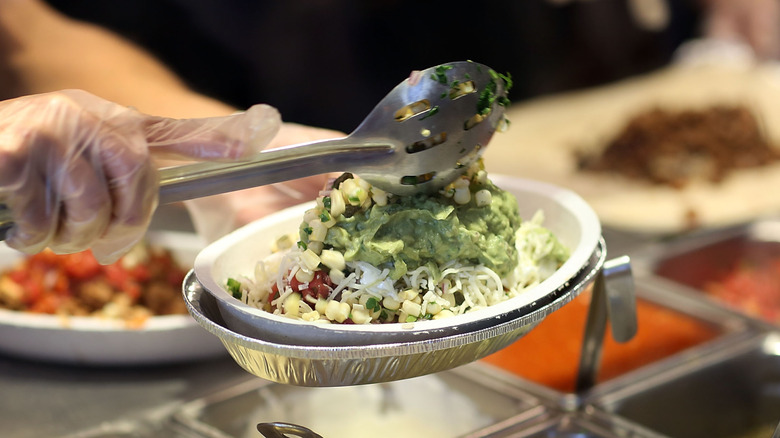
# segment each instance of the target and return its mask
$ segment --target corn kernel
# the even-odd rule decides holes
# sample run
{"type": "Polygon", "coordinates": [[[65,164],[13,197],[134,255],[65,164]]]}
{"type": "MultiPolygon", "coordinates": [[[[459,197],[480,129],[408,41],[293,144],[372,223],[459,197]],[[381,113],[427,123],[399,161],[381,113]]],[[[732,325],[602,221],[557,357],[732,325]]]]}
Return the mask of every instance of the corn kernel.
{"type": "Polygon", "coordinates": [[[301,317],[304,321],[312,322],[316,321],[320,319],[320,313],[315,310],[308,312],[302,314],[301,317]]]}
{"type": "Polygon", "coordinates": [[[299,269],[298,270],[295,274],[295,279],[302,283],[307,283],[313,280],[314,276],[314,271],[299,269]]]}
{"type": "Polygon", "coordinates": [[[474,181],[479,184],[485,184],[487,181],[487,172],[483,169],[479,169],[481,170],[477,170],[476,175],[475,173],[474,181]]]}
{"type": "Polygon", "coordinates": [[[326,314],[326,309],[328,302],[329,301],[323,298],[319,298],[315,304],[314,308],[319,314],[324,315],[326,314]]]}
{"type": "Polygon", "coordinates": [[[333,270],[333,269],[343,271],[346,267],[344,256],[341,252],[334,250],[324,249],[320,255],[321,263],[333,270]]]}
{"type": "Polygon", "coordinates": [[[316,254],[310,249],[308,249],[301,254],[301,260],[303,267],[309,270],[313,271],[317,269],[320,263],[320,257],[316,254]]]}
{"type": "Polygon", "coordinates": [[[331,200],[331,207],[330,212],[333,217],[336,218],[343,214],[345,211],[345,202],[344,197],[342,193],[339,189],[332,189],[330,194],[331,200]]]}
{"type": "Polygon", "coordinates": [[[490,205],[492,201],[492,195],[490,191],[486,189],[482,189],[475,193],[475,201],[478,207],[482,207],[490,205]]]}
{"type": "Polygon", "coordinates": [[[371,189],[372,194],[372,198],[375,203],[380,206],[384,206],[387,205],[388,199],[387,192],[384,191],[375,187],[371,189]]]}
{"type": "Polygon", "coordinates": [[[442,311],[442,307],[439,303],[435,302],[428,302],[425,307],[425,312],[431,314],[431,315],[435,315],[441,312],[442,311]]]}
{"type": "Polygon", "coordinates": [[[307,245],[307,249],[309,249],[314,253],[319,255],[322,251],[324,247],[324,243],[320,241],[310,241],[307,245]]]}
{"type": "Polygon", "coordinates": [[[317,241],[324,242],[326,237],[328,228],[323,224],[319,217],[308,222],[308,223],[312,230],[311,234],[309,236],[310,241],[317,241]]]}
{"type": "Polygon", "coordinates": [[[382,301],[382,306],[390,310],[398,310],[401,306],[401,301],[395,299],[390,297],[385,297],[382,301]]]}
{"type": "Polygon", "coordinates": [[[408,300],[412,300],[419,295],[419,292],[413,289],[408,289],[398,293],[399,299],[399,300],[403,301],[408,300]]]}
{"type": "Polygon", "coordinates": [[[453,199],[457,204],[464,205],[470,202],[471,196],[470,192],[468,188],[456,188],[453,197],[453,199]]]}
{"type": "Polygon", "coordinates": [[[333,283],[337,285],[341,283],[346,277],[343,271],[341,270],[335,269],[331,269],[329,272],[329,277],[333,283]]]}
{"type": "Polygon", "coordinates": [[[433,319],[436,320],[450,317],[455,316],[453,312],[447,309],[443,309],[438,313],[434,315],[433,314],[433,319]]]}
{"type": "Polygon", "coordinates": [[[357,305],[352,306],[351,319],[355,324],[365,324],[371,322],[372,318],[367,310],[363,306],[357,305]]]}
{"type": "Polygon", "coordinates": [[[309,223],[313,220],[318,219],[320,211],[316,207],[306,211],[303,216],[303,222],[308,223],[309,223]]]}
{"type": "Polygon", "coordinates": [[[298,317],[300,313],[299,311],[299,307],[301,299],[301,294],[297,293],[291,293],[285,300],[283,304],[283,309],[286,316],[294,317],[298,317]]]}
{"type": "Polygon", "coordinates": [[[326,309],[325,316],[329,319],[340,323],[347,319],[349,315],[351,308],[349,304],[340,302],[338,301],[332,300],[327,303],[326,309]]]}
{"type": "Polygon", "coordinates": [[[419,317],[421,313],[422,309],[421,305],[411,301],[407,300],[402,303],[402,311],[407,314],[412,316],[419,317]]]}

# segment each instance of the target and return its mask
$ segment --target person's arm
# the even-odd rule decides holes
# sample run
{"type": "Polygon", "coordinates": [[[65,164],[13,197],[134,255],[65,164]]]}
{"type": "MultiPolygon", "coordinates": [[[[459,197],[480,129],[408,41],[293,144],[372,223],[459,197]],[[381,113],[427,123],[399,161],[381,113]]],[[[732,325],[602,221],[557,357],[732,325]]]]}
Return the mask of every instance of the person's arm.
{"type": "MultiPolygon", "coordinates": [[[[219,101],[194,92],[162,63],[145,51],[108,30],[66,17],[39,0],[0,0],[0,100],[19,96],[51,92],[66,89],[81,89],[120,105],[134,108],[142,113],[179,119],[221,116],[234,113],[236,109],[219,101]]],[[[208,238],[215,238],[236,226],[284,207],[314,198],[325,181],[324,175],[187,202],[198,231],[208,238]],[[216,219],[205,213],[220,211],[216,219]]],[[[277,134],[266,146],[275,147],[296,143],[343,136],[340,132],[283,122],[277,134]]],[[[38,126],[56,129],[58,125],[55,120],[37,120],[38,126]]],[[[0,170],[3,165],[0,155],[0,170]]],[[[89,111],[89,107],[78,111],[89,111]]]]}
{"type": "Polygon", "coordinates": [[[4,99],[20,96],[73,88],[85,90],[110,101],[135,108],[144,113],[177,118],[207,117],[231,114],[236,109],[219,101],[192,91],[170,70],[147,52],[106,29],[66,17],[39,0],[2,0],[0,4],[0,65],[3,70],[3,79],[0,83],[0,97],[4,99]]]}
{"type": "Polygon", "coordinates": [[[702,0],[705,15],[703,24],[705,37],[745,43],[750,46],[758,59],[780,59],[780,2],[776,0],[702,0]]]}

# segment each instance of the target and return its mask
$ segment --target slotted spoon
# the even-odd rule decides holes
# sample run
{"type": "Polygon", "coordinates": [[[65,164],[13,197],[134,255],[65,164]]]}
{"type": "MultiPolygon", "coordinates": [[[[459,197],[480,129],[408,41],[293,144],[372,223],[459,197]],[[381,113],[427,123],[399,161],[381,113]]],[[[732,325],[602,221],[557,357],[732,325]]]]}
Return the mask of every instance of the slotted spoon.
{"type": "MultiPolygon", "coordinates": [[[[504,77],[484,65],[469,60],[444,64],[413,73],[386,95],[355,130],[347,137],[301,144],[263,151],[248,160],[233,162],[207,162],[161,169],[160,174],[160,204],[170,203],[330,172],[345,171],[353,172],[379,188],[400,195],[436,191],[453,181],[479,157],[500,124],[505,123],[504,114],[508,84],[504,77]]],[[[13,225],[10,212],[0,206],[0,238],[4,239],[5,231],[13,225]]]]}

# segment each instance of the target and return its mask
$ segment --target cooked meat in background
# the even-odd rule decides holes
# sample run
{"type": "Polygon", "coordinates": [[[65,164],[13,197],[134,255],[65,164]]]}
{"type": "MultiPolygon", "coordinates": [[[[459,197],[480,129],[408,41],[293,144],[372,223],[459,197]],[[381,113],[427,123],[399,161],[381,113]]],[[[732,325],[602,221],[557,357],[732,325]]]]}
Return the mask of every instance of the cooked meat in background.
{"type": "Polygon", "coordinates": [[[604,150],[596,154],[578,153],[578,168],[583,171],[619,173],[627,177],[680,188],[695,180],[707,180],[716,183],[722,181],[732,170],[763,166],[778,160],[780,154],[765,135],[757,117],[749,108],[742,106],[713,106],[702,110],[683,110],[677,111],[655,108],[641,113],[630,119],[624,128],[615,138],[608,142],[604,150]]]}

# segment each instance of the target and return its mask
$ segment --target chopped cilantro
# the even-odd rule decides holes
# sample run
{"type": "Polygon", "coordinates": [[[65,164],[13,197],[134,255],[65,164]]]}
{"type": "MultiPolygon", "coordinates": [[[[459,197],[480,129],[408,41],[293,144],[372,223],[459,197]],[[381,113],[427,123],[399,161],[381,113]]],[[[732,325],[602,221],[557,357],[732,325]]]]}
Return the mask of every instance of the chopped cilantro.
{"type": "Polygon", "coordinates": [[[453,68],[451,65],[440,65],[435,68],[434,73],[432,73],[431,78],[436,81],[442,84],[447,85],[448,81],[446,74],[447,71],[453,68]]]}
{"type": "Polygon", "coordinates": [[[498,87],[497,81],[502,80],[505,84],[504,91],[507,92],[511,89],[513,82],[510,74],[500,74],[491,69],[489,72],[491,76],[491,80],[482,91],[477,103],[477,114],[482,115],[486,115],[490,113],[493,103],[497,101],[499,105],[508,106],[510,101],[505,95],[499,96],[496,94],[498,87]]]}
{"type": "Polygon", "coordinates": [[[241,284],[239,281],[232,278],[228,278],[227,282],[227,286],[228,290],[234,298],[238,299],[242,299],[241,284]]]}
{"type": "Polygon", "coordinates": [[[382,307],[377,299],[373,297],[370,297],[366,302],[366,308],[375,312],[382,310],[382,307]]]}
{"type": "Polygon", "coordinates": [[[311,234],[313,231],[313,229],[309,226],[305,226],[303,229],[303,230],[307,235],[311,235],[311,234]]]}
{"type": "Polygon", "coordinates": [[[439,106],[434,106],[422,117],[418,120],[422,120],[421,121],[438,113],[439,111],[439,106]]]}
{"type": "Polygon", "coordinates": [[[421,182],[417,176],[403,176],[401,179],[401,184],[406,185],[416,185],[421,182]]]}
{"type": "Polygon", "coordinates": [[[302,241],[298,241],[297,244],[297,245],[301,250],[305,251],[307,249],[307,245],[306,243],[302,241]]]}
{"type": "Polygon", "coordinates": [[[330,196],[327,196],[323,197],[323,205],[326,209],[330,210],[331,208],[331,198],[330,196]]]}
{"type": "Polygon", "coordinates": [[[324,223],[330,221],[331,217],[329,213],[327,211],[323,211],[319,216],[320,220],[324,223]]]}

